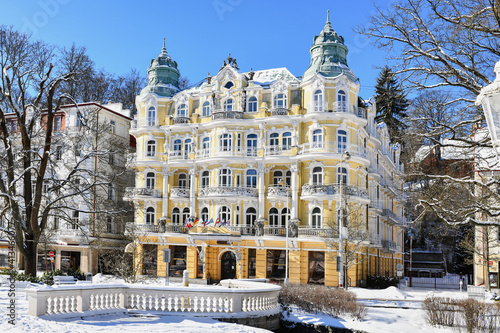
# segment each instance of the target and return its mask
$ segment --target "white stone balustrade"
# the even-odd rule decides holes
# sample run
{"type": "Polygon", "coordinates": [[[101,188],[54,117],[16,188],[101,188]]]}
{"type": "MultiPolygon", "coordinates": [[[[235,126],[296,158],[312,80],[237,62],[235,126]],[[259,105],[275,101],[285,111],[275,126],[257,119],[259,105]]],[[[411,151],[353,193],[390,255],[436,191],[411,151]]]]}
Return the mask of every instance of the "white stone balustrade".
{"type": "Polygon", "coordinates": [[[36,289],[26,289],[29,303],[28,313],[32,316],[70,314],[78,315],[86,311],[113,312],[122,309],[132,309],[165,312],[175,312],[194,313],[211,317],[215,314],[219,317],[232,316],[246,317],[261,315],[264,310],[268,316],[280,312],[278,296],[281,286],[245,280],[223,280],[220,287],[154,287],[131,285],[79,285],[47,287],[36,289]]]}

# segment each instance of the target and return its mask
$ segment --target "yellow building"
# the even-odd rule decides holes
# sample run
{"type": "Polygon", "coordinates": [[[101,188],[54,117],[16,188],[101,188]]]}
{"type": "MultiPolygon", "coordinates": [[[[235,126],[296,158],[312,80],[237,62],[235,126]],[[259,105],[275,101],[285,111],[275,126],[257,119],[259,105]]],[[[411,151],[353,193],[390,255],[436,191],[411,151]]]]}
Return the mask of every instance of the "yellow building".
{"type": "Polygon", "coordinates": [[[310,48],[311,64],[300,79],[284,68],[240,72],[235,59],[228,56],[219,72],[196,87],[180,91],[178,87],[179,71],[164,46],[159,56],[152,60],[148,73],[148,83],[136,100],[139,112],[130,132],[137,138],[137,152],[130,163],[136,172],[136,187],[128,190],[128,197],[135,205],[135,231],[140,248],[135,257],[144,274],[165,276],[166,266],[162,259],[165,247],[171,250],[170,276],[182,276],[182,270],[189,269],[190,277],[215,279],[238,278],[268,278],[280,280],[289,276],[290,283],[323,283],[329,286],[338,286],[343,277],[339,258],[343,258],[348,284],[357,286],[370,275],[395,275],[396,264],[403,262],[403,207],[399,191],[402,166],[399,162],[400,147],[390,145],[386,126],[374,123],[375,103],[362,103],[358,97],[360,83],[346,62],[347,48],[328,20],[310,48]]]}

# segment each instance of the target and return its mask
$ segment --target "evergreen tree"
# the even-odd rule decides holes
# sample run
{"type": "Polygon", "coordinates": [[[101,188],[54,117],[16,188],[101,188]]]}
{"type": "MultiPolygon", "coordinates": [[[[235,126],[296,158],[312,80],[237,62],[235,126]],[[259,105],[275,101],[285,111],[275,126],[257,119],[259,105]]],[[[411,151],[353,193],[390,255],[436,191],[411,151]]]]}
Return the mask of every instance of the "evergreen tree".
{"type": "Polygon", "coordinates": [[[399,84],[397,79],[392,71],[386,66],[381,72],[377,80],[376,87],[376,95],[375,99],[376,103],[376,115],[375,120],[378,122],[384,122],[388,126],[391,142],[402,142],[402,138],[401,135],[406,126],[403,121],[406,116],[406,110],[409,104],[402,89],[399,84]]]}

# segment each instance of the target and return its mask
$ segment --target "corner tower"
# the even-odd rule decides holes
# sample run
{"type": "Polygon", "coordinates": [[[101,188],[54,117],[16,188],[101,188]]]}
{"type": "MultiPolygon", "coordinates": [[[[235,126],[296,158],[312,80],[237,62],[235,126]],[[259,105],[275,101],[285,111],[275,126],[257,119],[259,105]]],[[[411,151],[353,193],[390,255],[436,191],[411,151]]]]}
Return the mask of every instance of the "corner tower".
{"type": "Polygon", "coordinates": [[[164,38],[162,50],[156,58],[151,60],[151,65],[148,69],[148,82],[145,88],[141,91],[141,95],[143,95],[151,92],[163,97],[171,97],[179,92],[179,81],[180,73],[177,67],[176,61],[173,61],[166,49],[165,44],[165,40],[164,38]]]}
{"type": "Polygon", "coordinates": [[[347,58],[348,49],[344,44],[344,38],[338,35],[332,27],[329,17],[329,12],[328,10],[326,23],[320,34],[314,37],[313,44],[310,49],[311,59],[310,65],[303,75],[303,81],[305,81],[314,75],[318,73],[326,77],[335,77],[344,74],[352,81],[356,81],[356,76],[352,70],[347,65],[346,56],[347,58]]]}

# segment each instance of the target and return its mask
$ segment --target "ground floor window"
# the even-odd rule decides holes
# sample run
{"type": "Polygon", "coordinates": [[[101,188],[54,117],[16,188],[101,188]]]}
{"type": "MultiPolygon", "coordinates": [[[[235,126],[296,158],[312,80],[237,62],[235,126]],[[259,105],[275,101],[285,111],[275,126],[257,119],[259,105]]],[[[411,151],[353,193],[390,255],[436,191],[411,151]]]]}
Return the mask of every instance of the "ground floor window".
{"type": "MultiPolygon", "coordinates": [[[[56,250],[54,249],[50,249],[45,251],[39,249],[38,251],[37,264],[37,271],[43,271],[47,272],[55,270],[56,250]],[[52,251],[55,257],[51,258],[49,254],[52,251]],[[53,259],[53,261],[50,260],[53,259]]],[[[2,265],[0,261],[0,263],[0,268],[2,265]]]]}
{"type": "Polygon", "coordinates": [[[0,267],[9,267],[10,269],[10,265],[8,259],[8,254],[0,254],[0,267]]]}
{"type": "Polygon", "coordinates": [[[324,252],[310,251],[309,254],[309,276],[308,283],[317,283],[322,284],[324,283],[325,263],[325,256],[324,252]]]}
{"type": "Polygon", "coordinates": [[[172,255],[169,271],[169,276],[174,277],[181,277],[183,276],[183,272],[186,268],[186,246],[172,246],[170,247],[172,255]]]}
{"type": "Polygon", "coordinates": [[[498,279],[499,273],[490,273],[490,279],[489,277],[490,283],[490,287],[493,288],[498,288],[499,284],[498,279]]]}
{"type": "Polygon", "coordinates": [[[266,278],[281,279],[285,278],[286,260],[286,251],[282,250],[267,250],[267,271],[266,278]]]}
{"type": "Polygon", "coordinates": [[[204,268],[204,263],[202,259],[200,254],[202,250],[202,248],[201,247],[197,247],[197,253],[198,251],[197,259],[198,257],[197,264],[198,267],[197,272],[197,278],[203,278],[203,272],[204,274],[203,266],[204,268]]]}
{"type": "Polygon", "coordinates": [[[248,278],[255,278],[256,276],[256,249],[249,249],[248,252],[248,278]]]}
{"type": "Polygon", "coordinates": [[[157,245],[145,244],[143,246],[142,273],[144,275],[158,276],[157,275],[157,245]]]}
{"type": "Polygon", "coordinates": [[[80,270],[80,262],[81,254],[80,252],[68,251],[61,251],[61,270],[65,272],[70,271],[75,271],[80,270]]]}

